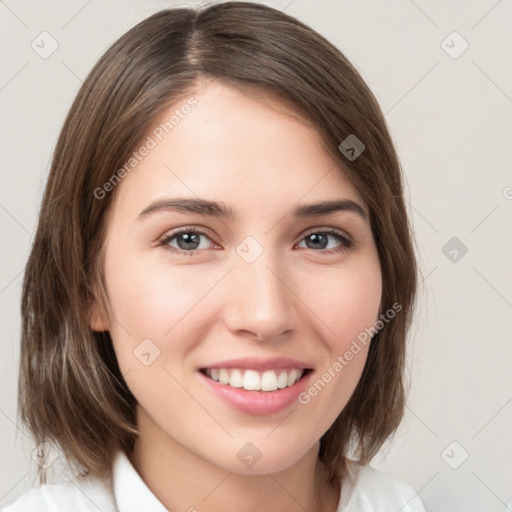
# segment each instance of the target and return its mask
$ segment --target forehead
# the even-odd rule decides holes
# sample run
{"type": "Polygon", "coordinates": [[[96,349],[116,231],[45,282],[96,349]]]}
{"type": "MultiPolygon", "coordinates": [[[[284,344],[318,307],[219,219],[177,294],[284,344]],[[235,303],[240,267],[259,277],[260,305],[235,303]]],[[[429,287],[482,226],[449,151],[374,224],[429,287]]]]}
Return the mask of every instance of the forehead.
{"type": "Polygon", "coordinates": [[[261,91],[235,88],[219,80],[215,80],[208,85],[200,87],[177,100],[160,114],[141,143],[151,147],[117,187],[115,200],[135,206],[141,210],[147,202],[166,195],[190,197],[196,196],[226,202],[237,210],[284,208],[302,198],[309,200],[344,198],[353,199],[364,205],[363,200],[347,178],[340,164],[326,151],[320,133],[290,103],[261,91]]]}

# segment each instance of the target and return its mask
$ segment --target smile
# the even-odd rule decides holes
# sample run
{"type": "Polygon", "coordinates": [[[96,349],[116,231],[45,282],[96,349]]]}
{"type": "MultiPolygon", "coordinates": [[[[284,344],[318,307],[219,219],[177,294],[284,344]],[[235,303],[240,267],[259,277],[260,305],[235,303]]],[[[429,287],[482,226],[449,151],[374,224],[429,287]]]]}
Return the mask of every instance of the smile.
{"type": "Polygon", "coordinates": [[[201,369],[204,375],[221,384],[235,388],[242,388],[248,391],[260,391],[269,392],[274,391],[292,386],[303,377],[304,373],[309,370],[295,368],[289,369],[285,369],[267,370],[262,372],[252,369],[230,368],[201,369]]]}

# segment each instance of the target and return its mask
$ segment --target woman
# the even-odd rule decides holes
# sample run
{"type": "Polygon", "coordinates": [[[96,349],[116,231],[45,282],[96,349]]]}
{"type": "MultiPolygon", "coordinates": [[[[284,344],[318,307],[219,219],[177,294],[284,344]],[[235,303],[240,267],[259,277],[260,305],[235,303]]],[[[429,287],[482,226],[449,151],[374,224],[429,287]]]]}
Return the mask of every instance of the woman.
{"type": "Polygon", "coordinates": [[[5,509],[9,512],[21,510],[131,510],[424,511],[421,501],[409,485],[367,466],[384,441],[396,430],[404,409],[403,371],[406,333],[410,324],[416,284],[415,258],[404,204],[400,166],[378,104],[359,74],[339,51],[310,28],[279,11],[259,4],[231,2],[200,9],[171,9],[152,15],[120,38],[98,62],[85,81],[67,117],[55,151],[33,248],[26,269],[22,301],[23,325],[19,395],[21,416],[43,452],[56,444],[77,475],[73,482],[34,488],[5,509]]]}

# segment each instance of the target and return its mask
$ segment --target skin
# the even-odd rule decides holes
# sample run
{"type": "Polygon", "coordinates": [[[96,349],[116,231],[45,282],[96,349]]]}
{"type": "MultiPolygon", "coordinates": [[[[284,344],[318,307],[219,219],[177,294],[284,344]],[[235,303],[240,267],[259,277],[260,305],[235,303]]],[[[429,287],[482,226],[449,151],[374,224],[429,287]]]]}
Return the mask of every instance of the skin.
{"type": "MultiPolygon", "coordinates": [[[[340,486],[324,486],[325,469],[318,459],[319,440],[350,399],[362,372],[367,354],[365,347],[306,405],[297,402],[280,413],[259,416],[244,413],[219,400],[204,383],[198,369],[211,363],[246,356],[265,358],[285,355],[308,363],[313,370],[312,384],[347,350],[359,333],[377,321],[382,290],[380,264],[369,221],[351,210],[306,218],[293,218],[290,212],[295,206],[322,200],[351,199],[368,211],[364,201],[323,146],[318,132],[280,100],[248,94],[217,79],[207,87],[190,93],[199,103],[117,186],[107,226],[104,269],[110,311],[91,315],[91,328],[110,331],[120,368],[138,403],[136,415],[141,434],[130,457],[137,471],[157,498],[170,510],[241,511],[335,511],[339,498],[340,486]],[[167,196],[216,200],[232,208],[238,217],[234,220],[163,210],[136,218],[152,202],[167,196]],[[177,253],[183,245],[183,237],[175,238],[166,246],[159,243],[167,234],[189,225],[205,231],[198,248],[188,249],[189,254],[177,253]],[[329,236],[327,245],[307,245],[309,235],[332,227],[355,242],[348,250],[337,238],[329,236]],[[147,338],[159,348],[161,354],[147,367],[134,356],[134,349],[147,338]],[[250,235],[264,250],[253,263],[248,263],[236,253],[237,246],[250,235]],[[251,469],[242,464],[236,454],[249,441],[263,454],[251,469]],[[328,249],[345,249],[329,254],[328,249]]],[[[182,102],[172,104],[154,124],[167,119],[182,102]]]]}

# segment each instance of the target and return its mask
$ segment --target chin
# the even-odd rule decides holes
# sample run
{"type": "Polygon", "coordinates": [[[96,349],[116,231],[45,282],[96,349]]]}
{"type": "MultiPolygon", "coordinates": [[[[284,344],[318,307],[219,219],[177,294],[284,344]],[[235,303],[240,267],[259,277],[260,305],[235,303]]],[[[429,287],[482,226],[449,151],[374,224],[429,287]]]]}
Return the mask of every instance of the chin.
{"type": "Polygon", "coordinates": [[[310,450],[314,449],[316,454],[318,450],[318,442],[311,446],[305,444],[302,448],[298,446],[296,442],[280,443],[271,442],[263,438],[258,441],[241,443],[236,440],[236,448],[228,450],[233,454],[227,458],[224,455],[228,452],[225,452],[217,457],[210,457],[210,461],[216,465],[221,467],[228,471],[238,474],[255,475],[264,475],[270,473],[277,473],[288,469],[298,463],[310,450]]]}

